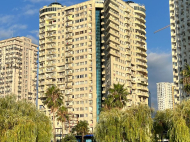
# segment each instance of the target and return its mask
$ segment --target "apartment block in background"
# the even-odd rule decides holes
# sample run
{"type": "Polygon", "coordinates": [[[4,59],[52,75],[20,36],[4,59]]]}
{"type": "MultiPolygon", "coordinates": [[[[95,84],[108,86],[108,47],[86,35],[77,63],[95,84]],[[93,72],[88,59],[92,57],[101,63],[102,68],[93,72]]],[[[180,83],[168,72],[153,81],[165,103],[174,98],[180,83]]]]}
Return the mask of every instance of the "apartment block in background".
{"type": "Polygon", "coordinates": [[[36,104],[36,99],[37,93],[36,89],[37,77],[37,49],[38,45],[33,44],[29,38],[25,37],[16,37],[12,38],[0,41],[0,63],[1,61],[0,68],[0,92],[2,97],[3,97],[10,94],[14,94],[16,95],[18,100],[23,99],[25,99],[32,103],[36,104]]]}
{"type": "Polygon", "coordinates": [[[174,107],[174,100],[173,87],[173,83],[163,82],[159,82],[161,83],[157,83],[157,94],[158,110],[160,110],[173,109],[174,107]]]}
{"type": "MultiPolygon", "coordinates": [[[[69,126],[66,122],[66,126],[64,131],[66,135],[76,123],[81,120],[87,120],[89,124],[90,130],[92,132],[98,120],[103,98],[109,94],[108,90],[115,83],[125,84],[130,94],[128,98],[130,100],[128,105],[143,103],[148,105],[148,87],[146,43],[145,8],[144,6],[131,2],[125,2],[121,0],[95,0],[91,0],[85,2],[67,7],[56,2],[52,3],[48,6],[44,6],[40,11],[39,40],[40,38],[39,57],[39,86],[38,90],[39,102],[39,109],[49,116],[52,115],[46,106],[43,106],[44,94],[49,86],[56,85],[59,87],[64,95],[64,103],[68,110],[72,114],[72,119],[69,126]]],[[[61,125],[58,121],[56,124],[56,133],[61,135],[61,125]]]]}
{"type": "Polygon", "coordinates": [[[190,96],[184,92],[182,90],[183,85],[179,83],[179,82],[182,77],[180,73],[183,69],[186,64],[190,64],[190,54],[189,50],[190,44],[190,16],[189,18],[190,11],[189,7],[190,1],[184,0],[171,0],[169,1],[170,11],[171,39],[172,51],[173,73],[173,80],[175,87],[174,92],[175,96],[175,103],[178,103],[184,99],[189,99],[190,96]]]}

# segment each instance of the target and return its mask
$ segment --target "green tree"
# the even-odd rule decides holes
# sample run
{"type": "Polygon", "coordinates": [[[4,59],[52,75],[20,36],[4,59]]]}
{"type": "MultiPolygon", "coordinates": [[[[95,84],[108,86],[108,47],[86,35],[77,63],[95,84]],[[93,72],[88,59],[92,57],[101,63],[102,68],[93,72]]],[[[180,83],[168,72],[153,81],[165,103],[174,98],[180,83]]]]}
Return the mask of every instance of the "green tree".
{"type": "Polygon", "coordinates": [[[89,126],[88,128],[89,125],[87,121],[79,121],[79,123],[72,128],[72,132],[74,133],[75,131],[77,134],[78,135],[82,135],[82,142],[84,142],[84,135],[88,134],[89,132],[89,126]]]}
{"type": "Polygon", "coordinates": [[[161,140],[165,138],[168,139],[169,137],[168,138],[167,133],[169,129],[169,123],[172,121],[170,120],[173,115],[173,110],[167,109],[168,110],[161,111],[157,111],[157,112],[154,118],[154,123],[153,125],[154,129],[155,139],[161,139],[161,140]]]}
{"type": "Polygon", "coordinates": [[[63,106],[58,109],[56,117],[58,118],[56,119],[62,123],[62,138],[63,140],[63,136],[64,122],[65,122],[69,120],[69,116],[67,108],[64,106],[63,106]]]}
{"type": "Polygon", "coordinates": [[[187,93],[190,93],[190,67],[187,63],[184,67],[184,70],[181,71],[181,75],[183,76],[181,80],[180,81],[181,84],[183,84],[183,91],[187,93]]]}
{"type": "Polygon", "coordinates": [[[100,115],[99,121],[96,126],[94,131],[95,137],[97,142],[111,142],[116,141],[118,142],[122,141],[137,142],[135,141],[142,142],[150,142],[152,139],[153,119],[152,121],[151,114],[152,110],[147,106],[143,105],[139,105],[137,106],[133,106],[130,108],[126,110],[122,110],[118,108],[110,109],[112,110],[102,111],[100,115]]]}
{"type": "Polygon", "coordinates": [[[24,141],[31,142],[43,142],[47,141],[47,142],[51,140],[52,134],[51,122],[49,118],[44,114],[38,111],[34,105],[25,101],[14,101],[16,100],[16,96],[10,95],[4,98],[0,98],[0,141],[3,142],[26,142],[24,141]]]}
{"type": "Polygon", "coordinates": [[[76,137],[72,134],[69,134],[65,136],[63,140],[62,138],[62,142],[77,142],[77,141],[76,137]]]}
{"type": "Polygon", "coordinates": [[[174,110],[166,110],[159,112],[158,111],[155,117],[154,124],[154,126],[155,134],[159,135],[159,138],[162,138],[160,137],[162,134],[164,129],[166,133],[167,131],[167,137],[168,137],[170,141],[179,142],[190,142],[190,121],[190,100],[185,101],[181,102],[181,104],[177,105],[176,106],[174,110]]]}
{"type": "Polygon", "coordinates": [[[114,108],[116,107],[121,109],[126,106],[128,92],[126,88],[124,88],[124,84],[122,85],[118,83],[119,84],[115,84],[113,85],[114,87],[109,89],[109,93],[110,93],[105,100],[103,104],[105,109],[109,109],[114,108]]]}
{"type": "Polygon", "coordinates": [[[118,141],[119,142],[123,140],[123,129],[122,125],[123,119],[123,113],[125,113],[117,108],[115,108],[105,111],[101,111],[99,118],[99,120],[97,124],[96,125],[94,133],[96,141],[99,142],[114,142],[118,141]]]}
{"type": "Polygon", "coordinates": [[[63,95],[60,90],[61,89],[57,88],[58,87],[54,85],[54,86],[49,87],[46,92],[45,95],[46,98],[44,102],[43,100],[43,104],[46,105],[47,105],[47,106],[51,111],[51,112],[53,115],[53,134],[54,142],[56,142],[55,126],[55,114],[56,112],[63,103],[63,95]]]}

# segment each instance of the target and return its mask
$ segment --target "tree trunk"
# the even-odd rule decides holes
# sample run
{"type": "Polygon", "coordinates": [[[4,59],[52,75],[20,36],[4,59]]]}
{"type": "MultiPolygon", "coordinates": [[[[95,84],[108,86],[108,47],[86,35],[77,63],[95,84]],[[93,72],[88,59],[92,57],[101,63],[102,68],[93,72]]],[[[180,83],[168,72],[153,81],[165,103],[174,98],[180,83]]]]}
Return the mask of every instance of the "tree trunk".
{"type": "Polygon", "coordinates": [[[69,134],[70,132],[70,119],[69,121],[69,134]]]}
{"type": "Polygon", "coordinates": [[[62,124],[62,140],[63,138],[63,128],[64,130],[63,125],[63,121],[62,124]]]}
{"type": "Polygon", "coordinates": [[[84,142],[84,133],[82,133],[82,142],[84,142]]]}
{"type": "Polygon", "coordinates": [[[55,129],[55,112],[53,112],[53,136],[54,142],[56,142],[56,138],[55,129]]]}

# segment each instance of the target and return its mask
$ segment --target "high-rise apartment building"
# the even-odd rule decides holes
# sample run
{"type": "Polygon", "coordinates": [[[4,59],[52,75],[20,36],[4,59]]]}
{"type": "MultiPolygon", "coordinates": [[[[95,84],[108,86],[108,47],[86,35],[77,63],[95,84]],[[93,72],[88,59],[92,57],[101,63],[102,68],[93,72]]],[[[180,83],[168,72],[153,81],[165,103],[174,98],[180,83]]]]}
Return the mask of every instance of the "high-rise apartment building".
{"type": "MultiPolygon", "coordinates": [[[[73,119],[78,120],[87,120],[92,132],[97,122],[101,107],[102,98],[107,96],[109,94],[108,90],[115,83],[125,84],[129,92],[128,100],[129,98],[128,106],[141,103],[148,104],[148,99],[149,95],[148,90],[147,62],[146,45],[145,7],[130,1],[126,2],[121,0],[92,0],[67,7],[56,2],[44,7],[40,10],[40,23],[39,36],[40,40],[39,65],[39,109],[43,111],[48,115],[51,115],[49,110],[42,103],[46,89],[52,85],[57,85],[61,90],[65,97],[65,104],[68,108],[68,111],[73,114],[73,119]]],[[[61,133],[61,125],[57,121],[56,128],[57,135],[61,133]]],[[[74,120],[70,123],[70,127],[74,126],[76,122],[74,120]]],[[[68,134],[68,123],[64,132],[68,134]]]]}
{"type": "Polygon", "coordinates": [[[185,99],[189,99],[189,94],[187,94],[184,92],[182,90],[183,85],[179,83],[179,82],[182,77],[180,73],[185,65],[186,64],[190,64],[190,56],[189,47],[190,35],[189,37],[190,32],[190,28],[189,5],[190,2],[187,0],[171,0],[169,1],[170,11],[171,39],[172,52],[173,72],[173,80],[175,87],[174,92],[175,96],[175,103],[179,103],[181,100],[185,99]]]}
{"type": "Polygon", "coordinates": [[[173,107],[174,98],[173,95],[174,95],[172,90],[173,88],[173,83],[163,82],[159,82],[161,83],[157,83],[157,98],[158,106],[158,110],[173,109],[174,105],[173,107]]]}
{"type": "Polygon", "coordinates": [[[36,99],[37,93],[36,89],[37,77],[37,49],[38,45],[33,44],[29,38],[25,37],[16,37],[12,38],[0,41],[0,53],[1,51],[0,60],[1,64],[0,65],[0,90],[1,96],[10,95],[10,94],[14,94],[16,95],[18,100],[23,99],[25,99],[32,103],[36,104],[36,99]]]}

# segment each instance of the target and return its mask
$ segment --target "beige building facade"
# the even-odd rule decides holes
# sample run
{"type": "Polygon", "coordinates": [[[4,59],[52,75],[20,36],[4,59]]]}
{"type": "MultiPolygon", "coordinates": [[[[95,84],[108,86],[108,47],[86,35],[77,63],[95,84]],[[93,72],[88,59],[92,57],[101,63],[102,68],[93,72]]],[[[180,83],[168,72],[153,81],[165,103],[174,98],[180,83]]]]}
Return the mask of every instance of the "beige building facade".
{"type": "MultiPolygon", "coordinates": [[[[70,124],[66,124],[64,130],[66,135],[69,131],[79,120],[87,120],[89,124],[90,130],[92,133],[97,121],[101,106],[102,98],[107,96],[109,93],[108,88],[112,87],[114,83],[120,83],[125,85],[130,93],[128,106],[141,103],[148,104],[148,87],[146,43],[145,7],[136,3],[112,0],[108,0],[104,1],[100,0],[91,0],[85,2],[67,7],[56,2],[42,8],[40,11],[39,40],[40,38],[39,57],[39,85],[38,89],[39,103],[39,109],[51,117],[50,109],[49,111],[42,103],[47,88],[53,85],[57,85],[61,90],[65,97],[64,103],[68,107],[68,111],[72,114],[73,120],[70,124]]],[[[56,133],[61,135],[61,126],[59,122],[56,122],[56,133]]]]}
{"type": "Polygon", "coordinates": [[[174,94],[175,94],[174,98],[175,100],[175,104],[176,104],[185,99],[189,99],[190,96],[184,92],[182,91],[183,85],[179,82],[182,77],[180,73],[183,69],[186,64],[190,64],[190,60],[189,58],[190,54],[189,49],[189,43],[190,39],[189,35],[190,31],[190,27],[189,8],[189,1],[185,0],[171,0],[169,1],[170,11],[170,17],[171,37],[171,41],[173,69],[173,80],[175,88],[174,89],[174,94]]]}
{"type": "Polygon", "coordinates": [[[1,62],[0,67],[0,88],[1,96],[3,97],[7,95],[14,94],[16,95],[18,100],[23,99],[25,99],[32,103],[36,104],[36,100],[37,92],[36,88],[37,86],[37,54],[38,50],[37,49],[38,45],[33,44],[29,38],[25,37],[16,37],[12,38],[0,41],[0,50],[1,54],[0,59],[1,62]]]}

